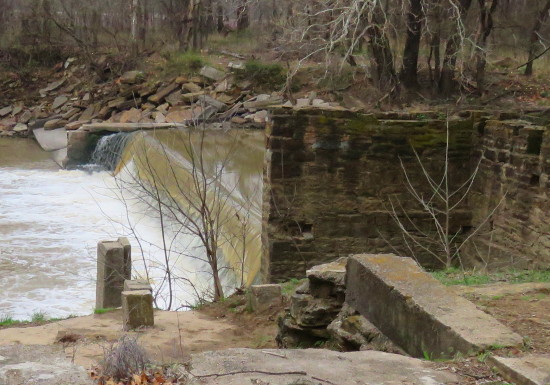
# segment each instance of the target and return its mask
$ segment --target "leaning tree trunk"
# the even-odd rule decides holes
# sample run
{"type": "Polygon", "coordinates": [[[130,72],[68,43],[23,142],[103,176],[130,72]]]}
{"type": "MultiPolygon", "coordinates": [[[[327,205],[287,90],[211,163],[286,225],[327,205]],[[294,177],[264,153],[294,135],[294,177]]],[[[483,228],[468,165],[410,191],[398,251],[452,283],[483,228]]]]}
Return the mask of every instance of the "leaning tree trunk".
{"type": "Polygon", "coordinates": [[[539,36],[542,26],[548,17],[550,10],[550,0],[548,0],[543,8],[538,15],[530,37],[528,61],[526,65],[525,74],[527,76],[531,76],[533,73],[533,62],[535,61],[537,46],[540,40],[540,36],[539,36]]]}
{"type": "Polygon", "coordinates": [[[403,56],[403,65],[401,73],[401,79],[404,85],[408,88],[418,88],[418,60],[422,29],[422,22],[424,15],[422,4],[422,0],[410,0],[410,6],[407,15],[407,36],[403,56]]]}
{"type": "Polygon", "coordinates": [[[498,5],[498,0],[490,0],[489,5],[486,0],[478,0],[480,8],[480,20],[479,29],[476,47],[476,74],[475,74],[478,91],[482,95],[485,91],[485,75],[487,52],[487,40],[494,27],[493,15],[498,5]]]}
{"type": "Polygon", "coordinates": [[[458,13],[456,22],[454,26],[454,30],[448,39],[445,51],[439,84],[440,93],[444,96],[449,96],[454,91],[456,83],[454,79],[456,67],[457,56],[462,44],[463,23],[466,17],[472,2],[472,0],[458,0],[458,3],[455,4],[458,9],[458,13]]]}

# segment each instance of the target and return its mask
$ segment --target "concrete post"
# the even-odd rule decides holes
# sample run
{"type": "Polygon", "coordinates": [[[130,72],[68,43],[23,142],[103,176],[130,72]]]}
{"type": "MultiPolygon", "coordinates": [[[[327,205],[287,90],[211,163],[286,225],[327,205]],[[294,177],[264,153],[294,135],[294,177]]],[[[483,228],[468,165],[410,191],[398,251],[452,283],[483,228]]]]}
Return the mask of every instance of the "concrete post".
{"type": "Polygon", "coordinates": [[[126,238],[120,238],[116,241],[102,241],[98,243],[97,252],[97,271],[96,294],[96,308],[115,308],[121,306],[121,294],[123,290],[125,280],[130,278],[131,272],[131,250],[129,242],[126,238]]]}
{"type": "Polygon", "coordinates": [[[153,299],[151,292],[148,290],[134,290],[130,291],[123,291],[121,295],[122,300],[123,322],[124,330],[130,330],[145,326],[154,326],[153,299]]]}

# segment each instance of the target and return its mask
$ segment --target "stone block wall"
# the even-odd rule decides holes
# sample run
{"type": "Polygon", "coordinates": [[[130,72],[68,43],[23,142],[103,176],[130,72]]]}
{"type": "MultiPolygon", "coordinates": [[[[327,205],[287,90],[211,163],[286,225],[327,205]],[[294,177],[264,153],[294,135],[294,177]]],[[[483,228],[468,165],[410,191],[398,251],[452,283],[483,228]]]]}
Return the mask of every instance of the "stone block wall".
{"type": "Polygon", "coordinates": [[[532,123],[527,120],[489,120],[480,126],[481,141],[479,151],[482,155],[479,173],[471,199],[471,205],[474,221],[481,224],[496,207],[495,214],[490,218],[482,229],[482,236],[475,239],[475,245],[470,246],[465,254],[470,263],[485,265],[492,267],[509,266],[520,268],[550,268],[550,203],[549,199],[550,181],[550,131],[547,126],[532,123]]]}
{"type": "MultiPolygon", "coordinates": [[[[265,249],[264,276],[269,280],[282,280],[294,277],[303,277],[307,268],[355,253],[399,252],[402,256],[411,254],[403,242],[402,237],[389,213],[389,196],[397,197],[406,212],[420,229],[428,231],[432,228],[431,220],[412,200],[405,187],[400,161],[408,171],[414,185],[421,190],[427,191],[412,149],[414,147],[431,174],[440,176],[443,171],[446,136],[446,124],[444,116],[421,114],[389,114],[378,116],[342,111],[308,110],[282,110],[274,111],[267,132],[267,157],[265,175],[264,213],[263,240],[265,249]]],[[[454,183],[461,183],[466,179],[475,163],[473,148],[478,136],[472,116],[451,118],[449,123],[450,141],[450,172],[454,177],[454,183]]],[[[471,228],[471,213],[465,205],[452,219],[453,232],[471,228]]],[[[428,265],[436,262],[416,250],[420,261],[428,265]]]]}
{"type": "MultiPolygon", "coordinates": [[[[438,115],[420,114],[403,114],[367,115],[344,111],[302,110],[276,110],[267,133],[266,190],[264,196],[264,277],[271,281],[303,276],[308,267],[357,252],[396,252],[402,255],[411,255],[411,250],[404,244],[402,235],[388,211],[390,196],[396,197],[403,205],[403,209],[423,232],[434,228],[429,217],[415,204],[406,190],[401,161],[416,188],[428,192],[411,148],[415,148],[431,175],[441,174],[444,162],[445,122],[438,115]]],[[[550,206],[548,197],[550,161],[550,130],[544,125],[532,123],[528,120],[498,120],[479,113],[466,113],[450,120],[450,172],[454,186],[461,184],[479,167],[472,191],[452,219],[452,231],[467,236],[479,226],[478,234],[461,253],[464,262],[470,265],[495,267],[546,268],[550,265],[550,206]]],[[[414,253],[423,265],[434,265],[436,261],[415,248],[414,253]]]]}

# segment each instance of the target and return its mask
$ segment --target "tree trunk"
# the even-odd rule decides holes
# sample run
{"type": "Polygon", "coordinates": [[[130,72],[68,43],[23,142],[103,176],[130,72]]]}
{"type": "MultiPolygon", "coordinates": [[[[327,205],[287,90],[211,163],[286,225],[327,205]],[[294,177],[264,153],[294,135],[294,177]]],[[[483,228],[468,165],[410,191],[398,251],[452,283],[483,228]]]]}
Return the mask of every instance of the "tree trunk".
{"type": "Polygon", "coordinates": [[[457,57],[462,41],[461,32],[462,34],[462,26],[472,2],[472,0],[459,0],[457,5],[459,13],[455,24],[454,29],[447,42],[439,83],[440,93],[444,96],[449,96],[454,91],[456,83],[454,79],[457,57]]]}
{"type": "Polygon", "coordinates": [[[418,88],[418,60],[421,37],[422,25],[422,19],[424,18],[424,14],[422,4],[422,0],[410,0],[409,10],[407,14],[407,36],[403,56],[403,65],[401,73],[401,80],[407,88],[418,88]]]}
{"type": "Polygon", "coordinates": [[[487,41],[489,36],[493,29],[494,24],[493,19],[493,15],[498,5],[498,0],[489,0],[489,5],[487,0],[478,0],[480,8],[480,21],[476,47],[476,82],[479,94],[483,94],[485,91],[485,74],[487,51],[487,41]]]}
{"type": "Polygon", "coordinates": [[[240,31],[247,29],[249,26],[249,11],[248,7],[247,0],[242,0],[240,5],[237,10],[237,30],[240,31]]]}
{"type": "Polygon", "coordinates": [[[397,76],[395,71],[393,55],[391,49],[389,40],[383,29],[386,20],[384,14],[378,6],[377,7],[372,14],[371,20],[369,22],[370,26],[367,31],[367,35],[374,62],[375,72],[375,81],[379,89],[391,92],[397,84],[397,76]]]}
{"type": "Polygon", "coordinates": [[[550,8],[550,0],[547,1],[544,7],[540,12],[535,22],[535,24],[531,33],[529,45],[529,51],[528,60],[524,74],[527,76],[531,76],[533,73],[533,63],[536,56],[537,46],[540,40],[539,34],[543,24],[549,16],[550,8]]]}

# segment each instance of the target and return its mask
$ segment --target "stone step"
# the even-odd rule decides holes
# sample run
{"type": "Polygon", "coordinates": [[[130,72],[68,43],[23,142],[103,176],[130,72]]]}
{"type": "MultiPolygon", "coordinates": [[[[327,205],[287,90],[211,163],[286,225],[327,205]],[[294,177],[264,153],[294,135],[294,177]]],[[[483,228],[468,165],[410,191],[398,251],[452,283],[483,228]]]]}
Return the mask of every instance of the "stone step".
{"type": "Polygon", "coordinates": [[[351,256],[348,261],[346,280],[346,302],[368,319],[395,343],[402,347],[406,352],[416,357],[429,356],[433,358],[452,357],[457,353],[470,354],[495,348],[522,346],[523,338],[512,331],[465,299],[457,295],[423,270],[414,260],[389,254],[364,254],[351,256]]]}
{"type": "Polygon", "coordinates": [[[546,385],[550,384],[550,354],[529,354],[522,357],[508,357],[490,356],[488,362],[499,371],[503,378],[518,385],[546,385]]]}

